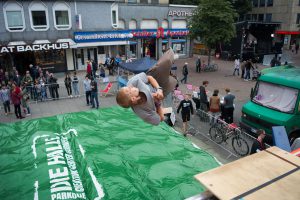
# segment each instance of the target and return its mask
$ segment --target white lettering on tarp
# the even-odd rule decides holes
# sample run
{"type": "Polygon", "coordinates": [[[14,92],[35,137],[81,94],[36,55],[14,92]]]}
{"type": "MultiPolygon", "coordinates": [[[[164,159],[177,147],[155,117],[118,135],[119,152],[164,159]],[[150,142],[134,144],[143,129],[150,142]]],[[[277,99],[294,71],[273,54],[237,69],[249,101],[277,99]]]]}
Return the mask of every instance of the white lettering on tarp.
{"type": "Polygon", "coordinates": [[[61,199],[59,200],[68,199],[86,199],[86,197],[85,193],[80,193],[66,192],[62,192],[60,193],[52,194],[51,197],[52,200],[57,200],[61,199]]]}

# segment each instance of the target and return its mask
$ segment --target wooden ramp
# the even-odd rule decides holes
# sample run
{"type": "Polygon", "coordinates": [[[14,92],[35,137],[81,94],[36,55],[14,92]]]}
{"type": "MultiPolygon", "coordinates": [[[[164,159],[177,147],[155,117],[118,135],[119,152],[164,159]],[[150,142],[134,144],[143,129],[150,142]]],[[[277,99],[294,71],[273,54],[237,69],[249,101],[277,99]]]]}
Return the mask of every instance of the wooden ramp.
{"type": "Polygon", "coordinates": [[[264,151],[243,158],[236,161],[197,175],[194,177],[202,184],[216,197],[223,200],[232,199],[249,199],[253,200],[262,199],[267,200],[284,199],[288,200],[289,199],[293,200],[300,199],[300,192],[299,188],[300,184],[300,159],[297,157],[287,152],[276,147],[272,147],[264,151]]]}

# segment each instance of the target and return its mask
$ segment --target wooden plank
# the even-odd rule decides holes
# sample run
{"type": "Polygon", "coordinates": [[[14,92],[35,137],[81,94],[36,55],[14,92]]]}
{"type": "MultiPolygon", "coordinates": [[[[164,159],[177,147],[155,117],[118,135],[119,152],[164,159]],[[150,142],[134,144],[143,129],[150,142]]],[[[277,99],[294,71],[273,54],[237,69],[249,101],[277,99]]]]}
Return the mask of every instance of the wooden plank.
{"type": "Polygon", "coordinates": [[[299,188],[300,180],[300,172],[298,169],[298,171],[282,179],[277,181],[272,184],[265,187],[243,198],[243,199],[252,200],[262,199],[267,200],[277,200],[275,199],[282,200],[296,200],[300,199],[300,192],[299,188]]]}
{"type": "Polygon", "coordinates": [[[228,164],[206,172],[196,175],[195,178],[201,182],[204,186],[216,196],[220,199],[231,199],[250,190],[279,176],[291,170],[296,168],[296,166],[290,163],[286,162],[279,157],[277,157],[265,151],[264,151],[245,157],[234,162],[228,164]]]}
{"type": "Polygon", "coordinates": [[[280,157],[284,160],[286,160],[293,163],[298,166],[300,166],[300,158],[294,155],[279,148],[275,147],[270,147],[272,148],[268,148],[267,151],[272,153],[275,154],[280,157]]]}

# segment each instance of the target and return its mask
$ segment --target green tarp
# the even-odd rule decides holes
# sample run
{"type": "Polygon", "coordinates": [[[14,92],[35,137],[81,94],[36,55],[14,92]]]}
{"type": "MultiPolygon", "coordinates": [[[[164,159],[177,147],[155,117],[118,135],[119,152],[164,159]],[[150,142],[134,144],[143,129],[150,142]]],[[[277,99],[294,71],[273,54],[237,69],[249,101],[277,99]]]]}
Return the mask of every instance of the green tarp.
{"type": "Polygon", "coordinates": [[[117,107],[60,115],[52,117],[6,124],[0,124],[0,199],[40,199],[44,200],[51,199],[150,199],[183,199],[200,193],[203,189],[193,176],[201,172],[217,167],[218,164],[213,157],[205,152],[194,147],[190,142],[164,123],[158,126],[153,126],[143,122],[133,114],[131,110],[117,107]]]}

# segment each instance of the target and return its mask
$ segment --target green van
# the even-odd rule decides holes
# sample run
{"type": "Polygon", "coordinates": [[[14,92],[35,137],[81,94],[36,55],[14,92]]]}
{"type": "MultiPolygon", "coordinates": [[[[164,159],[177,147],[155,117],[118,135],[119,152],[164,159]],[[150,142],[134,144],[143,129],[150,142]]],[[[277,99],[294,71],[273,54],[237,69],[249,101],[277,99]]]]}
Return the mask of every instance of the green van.
{"type": "Polygon", "coordinates": [[[289,66],[285,66],[283,67],[275,67],[262,70],[262,74],[259,78],[254,89],[251,92],[251,100],[244,105],[242,109],[242,115],[240,121],[240,126],[248,132],[250,132],[255,135],[257,129],[264,129],[267,134],[267,141],[271,143],[272,126],[285,126],[288,135],[293,130],[300,128],[300,68],[289,66]]]}

